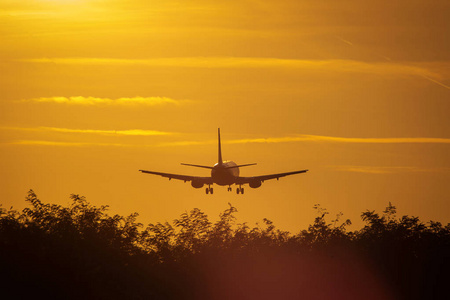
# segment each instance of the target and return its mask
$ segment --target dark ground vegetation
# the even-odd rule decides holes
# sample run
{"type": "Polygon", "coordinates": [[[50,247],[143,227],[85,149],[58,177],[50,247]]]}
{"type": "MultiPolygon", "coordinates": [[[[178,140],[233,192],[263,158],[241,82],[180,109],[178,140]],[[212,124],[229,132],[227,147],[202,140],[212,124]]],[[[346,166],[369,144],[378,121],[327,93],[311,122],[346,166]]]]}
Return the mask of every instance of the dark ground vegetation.
{"type": "Polygon", "coordinates": [[[250,227],[245,223],[237,223],[234,215],[237,210],[232,205],[221,214],[218,221],[213,224],[199,208],[183,214],[172,223],[155,223],[145,227],[136,221],[137,213],[129,216],[108,215],[107,206],[97,207],[90,205],[83,196],[71,195],[71,205],[67,207],[43,203],[31,190],[26,199],[30,206],[21,212],[2,209],[0,213],[0,254],[2,295],[19,299],[42,297],[49,299],[272,299],[450,299],[450,224],[444,226],[438,222],[423,223],[416,217],[403,216],[397,219],[395,207],[390,204],[381,215],[372,211],[365,211],[361,216],[366,225],[358,231],[347,231],[350,220],[340,221],[341,215],[327,222],[327,211],[316,205],[318,215],[308,228],[294,234],[277,229],[271,221],[264,219],[262,224],[250,227]]]}

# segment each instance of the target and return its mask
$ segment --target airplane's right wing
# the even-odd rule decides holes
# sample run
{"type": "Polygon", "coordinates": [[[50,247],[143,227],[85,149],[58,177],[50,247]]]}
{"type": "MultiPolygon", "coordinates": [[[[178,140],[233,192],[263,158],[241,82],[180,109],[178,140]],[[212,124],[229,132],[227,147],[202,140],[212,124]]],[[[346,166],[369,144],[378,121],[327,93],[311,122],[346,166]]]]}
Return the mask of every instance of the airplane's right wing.
{"type": "Polygon", "coordinates": [[[236,179],[236,183],[239,184],[246,184],[251,182],[258,181],[264,182],[266,180],[274,179],[278,179],[281,177],[283,177],[296,174],[303,173],[307,172],[309,170],[302,170],[298,171],[295,171],[282,173],[265,175],[248,177],[237,177],[236,179]]]}
{"type": "Polygon", "coordinates": [[[150,174],[157,175],[171,179],[183,180],[184,182],[189,181],[195,181],[198,183],[208,184],[212,184],[213,182],[212,178],[210,177],[191,176],[187,175],[174,174],[166,173],[152,171],[142,170],[138,170],[141,172],[150,174]]]}

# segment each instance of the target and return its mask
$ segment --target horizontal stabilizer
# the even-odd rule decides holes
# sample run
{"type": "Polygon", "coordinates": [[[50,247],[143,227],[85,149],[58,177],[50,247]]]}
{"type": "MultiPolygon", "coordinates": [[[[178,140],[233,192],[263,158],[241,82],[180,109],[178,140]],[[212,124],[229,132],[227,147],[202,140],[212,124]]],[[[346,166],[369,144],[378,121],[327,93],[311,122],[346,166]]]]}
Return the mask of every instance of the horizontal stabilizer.
{"type": "Polygon", "coordinates": [[[250,163],[252,164],[247,164],[232,166],[226,167],[226,169],[235,168],[249,166],[255,165],[258,163],[250,163]]]}
{"type": "Polygon", "coordinates": [[[209,169],[213,169],[213,167],[209,166],[197,165],[191,164],[181,163],[181,165],[190,166],[196,167],[209,169]]]}

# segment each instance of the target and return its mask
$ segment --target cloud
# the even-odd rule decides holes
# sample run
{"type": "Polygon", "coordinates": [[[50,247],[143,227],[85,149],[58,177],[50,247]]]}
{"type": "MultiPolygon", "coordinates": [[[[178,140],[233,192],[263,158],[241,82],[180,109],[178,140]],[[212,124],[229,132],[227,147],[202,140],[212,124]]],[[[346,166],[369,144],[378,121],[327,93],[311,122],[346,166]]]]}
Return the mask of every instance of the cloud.
{"type": "MultiPolygon", "coordinates": [[[[318,142],[341,143],[370,144],[446,144],[450,144],[450,139],[444,138],[426,138],[422,137],[410,138],[354,138],[336,137],[312,135],[299,135],[297,136],[267,138],[255,138],[245,139],[225,140],[221,142],[224,144],[235,144],[258,143],[276,143],[299,142],[318,142]]],[[[215,140],[209,140],[205,141],[183,141],[163,143],[159,144],[159,146],[178,146],[199,145],[214,144],[218,142],[215,140]]]]}
{"type": "MultiPolygon", "coordinates": [[[[421,137],[413,138],[349,138],[311,135],[300,135],[298,136],[268,138],[240,139],[230,140],[223,140],[221,144],[235,144],[258,143],[281,143],[304,142],[342,143],[357,144],[450,144],[450,139],[446,138],[425,138],[421,137]]],[[[28,130],[33,131],[45,131],[67,133],[82,133],[108,135],[139,136],[154,136],[173,135],[174,133],[149,130],[142,130],[138,129],[132,130],[118,130],[120,131],[108,130],[74,129],[47,127],[27,128],[2,127],[2,129],[28,130]]],[[[153,146],[163,147],[184,146],[209,145],[217,144],[217,140],[213,139],[201,141],[182,141],[166,142],[150,145],[134,145],[128,144],[128,146],[144,147],[153,146]]],[[[75,146],[80,145],[101,145],[106,146],[110,145],[115,146],[126,146],[123,144],[102,144],[80,143],[67,143],[53,142],[57,145],[75,146]]],[[[13,142],[13,144],[29,144],[52,145],[52,141],[23,141],[19,142],[13,142]]],[[[371,170],[372,173],[383,172],[383,170],[371,170]]]]}
{"type": "Polygon", "coordinates": [[[86,129],[75,129],[52,127],[39,127],[33,128],[11,127],[0,127],[1,129],[14,130],[34,131],[47,132],[72,133],[83,133],[92,134],[109,135],[132,136],[158,136],[171,135],[175,133],[170,132],[166,132],[154,130],[137,129],[123,130],[108,130],[86,129]]]}
{"type": "Polygon", "coordinates": [[[409,143],[437,143],[450,144],[450,139],[446,138],[430,138],[422,137],[400,138],[355,138],[333,137],[325,136],[307,135],[303,135],[297,138],[293,137],[294,141],[298,139],[298,140],[303,141],[303,140],[320,142],[327,142],[350,143],[354,143],[377,144],[400,144],[409,143]]]}
{"type": "Polygon", "coordinates": [[[115,99],[107,98],[90,97],[78,96],[71,97],[44,97],[22,100],[19,102],[26,102],[49,103],[58,103],[74,105],[118,105],[123,106],[144,105],[151,106],[167,104],[172,104],[176,105],[187,102],[187,100],[175,100],[170,98],[164,97],[145,97],[119,98],[115,99]]]}
{"type": "Polygon", "coordinates": [[[13,141],[6,144],[15,145],[21,145],[42,146],[52,146],[73,147],[78,147],[99,146],[108,146],[121,147],[125,147],[130,146],[126,144],[100,143],[94,143],[72,142],[64,142],[54,141],[32,140],[19,140],[17,141],[13,141]]]}
{"type": "Polygon", "coordinates": [[[349,172],[365,173],[372,174],[384,174],[407,173],[421,173],[426,172],[424,173],[446,172],[450,172],[450,168],[429,168],[409,167],[399,166],[395,167],[373,166],[331,166],[330,168],[340,171],[349,172]]]}
{"type": "Polygon", "coordinates": [[[264,57],[185,57],[163,58],[136,59],[96,58],[90,58],[76,57],[74,58],[45,58],[23,59],[18,61],[32,63],[47,63],[71,65],[116,65],[129,66],[172,67],[203,68],[276,68],[327,71],[360,73],[383,74],[417,75],[440,79],[440,75],[424,67],[390,62],[364,62],[360,61],[339,59],[319,60],[287,59],[264,57]]]}
{"type": "Polygon", "coordinates": [[[439,143],[450,144],[450,139],[442,138],[424,138],[420,137],[412,138],[356,138],[334,137],[327,136],[309,135],[299,135],[299,136],[272,138],[241,139],[235,140],[231,140],[225,143],[235,144],[238,143],[240,144],[245,143],[272,143],[295,142],[322,142],[345,143],[352,143],[375,144],[391,144],[414,143],[439,143]]]}

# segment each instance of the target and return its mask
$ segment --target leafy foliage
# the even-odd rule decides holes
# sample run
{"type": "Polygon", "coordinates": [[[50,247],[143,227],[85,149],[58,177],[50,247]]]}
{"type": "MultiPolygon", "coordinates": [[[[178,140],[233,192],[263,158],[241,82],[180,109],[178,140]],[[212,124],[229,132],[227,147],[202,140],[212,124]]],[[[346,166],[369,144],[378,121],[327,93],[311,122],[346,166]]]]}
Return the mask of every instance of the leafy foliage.
{"type": "Polygon", "coordinates": [[[277,229],[271,220],[266,219],[252,228],[246,223],[237,223],[235,215],[237,209],[230,204],[214,224],[200,208],[184,213],[172,223],[155,223],[145,227],[137,221],[138,213],[126,217],[108,214],[108,206],[94,207],[83,196],[70,195],[71,203],[68,207],[43,203],[31,189],[25,199],[31,206],[21,211],[0,209],[0,262],[4,273],[9,275],[4,284],[3,294],[22,298],[39,295],[55,298],[143,298],[147,299],[190,298],[270,298],[275,294],[291,298],[301,294],[307,298],[361,298],[440,299],[447,293],[446,286],[450,264],[450,224],[444,227],[440,222],[423,223],[416,217],[396,217],[396,207],[390,203],[382,215],[372,211],[365,211],[361,216],[366,225],[358,231],[348,231],[350,220],[341,221],[341,212],[332,221],[327,221],[328,212],[319,205],[313,206],[318,215],[310,226],[296,235],[277,229]],[[321,285],[320,291],[312,289],[311,285],[321,285]],[[371,296],[366,288],[379,291],[371,296]]]}

